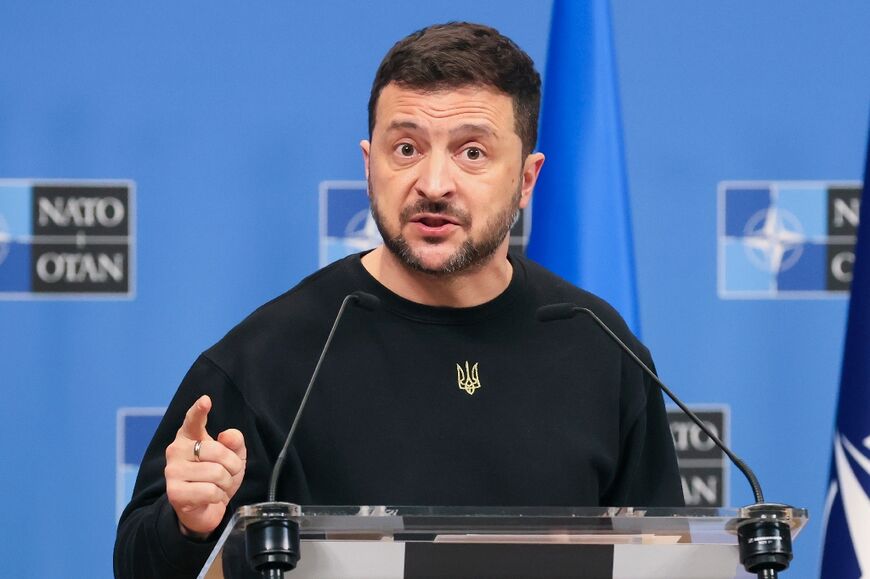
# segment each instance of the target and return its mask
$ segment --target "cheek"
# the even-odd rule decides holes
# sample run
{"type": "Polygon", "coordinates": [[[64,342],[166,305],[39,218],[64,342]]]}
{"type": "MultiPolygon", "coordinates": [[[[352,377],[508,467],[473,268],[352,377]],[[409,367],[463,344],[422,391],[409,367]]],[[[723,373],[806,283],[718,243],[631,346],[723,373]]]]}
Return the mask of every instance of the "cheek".
{"type": "Polygon", "coordinates": [[[480,198],[487,197],[490,203],[498,204],[504,202],[504,200],[514,195],[520,186],[520,176],[516,173],[503,170],[496,172],[488,173],[480,175],[471,176],[464,182],[464,189],[472,195],[480,198]]]}
{"type": "Polygon", "coordinates": [[[390,186],[394,187],[412,180],[413,176],[413,171],[409,170],[398,170],[394,167],[390,165],[389,161],[379,157],[375,162],[373,159],[369,169],[371,178],[373,182],[379,183],[383,186],[390,186]]]}

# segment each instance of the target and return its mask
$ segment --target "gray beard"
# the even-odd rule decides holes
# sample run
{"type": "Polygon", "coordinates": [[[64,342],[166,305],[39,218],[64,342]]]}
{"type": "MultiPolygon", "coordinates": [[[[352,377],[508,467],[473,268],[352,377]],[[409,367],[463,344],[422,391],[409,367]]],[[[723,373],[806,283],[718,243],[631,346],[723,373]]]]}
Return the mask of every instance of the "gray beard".
{"type": "MultiPolygon", "coordinates": [[[[469,238],[438,268],[431,268],[424,266],[419,257],[412,249],[402,234],[390,235],[377,205],[377,198],[369,182],[369,193],[371,201],[371,213],[386,247],[392,253],[406,266],[415,271],[438,277],[445,277],[481,268],[490,261],[518,218],[521,195],[519,188],[515,193],[508,208],[491,219],[482,233],[479,241],[469,238]]],[[[469,217],[467,213],[454,209],[447,201],[433,201],[423,199],[401,211],[399,223],[401,228],[413,215],[420,213],[441,214],[459,219],[461,224],[467,224],[469,217]]]]}

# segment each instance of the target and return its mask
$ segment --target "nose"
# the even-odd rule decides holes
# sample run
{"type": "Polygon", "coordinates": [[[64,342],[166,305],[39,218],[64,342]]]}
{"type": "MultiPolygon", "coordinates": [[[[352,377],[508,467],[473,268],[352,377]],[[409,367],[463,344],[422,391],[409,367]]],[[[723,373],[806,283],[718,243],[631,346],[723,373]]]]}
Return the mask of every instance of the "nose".
{"type": "Polygon", "coordinates": [[[418,164],[419,172],[415,187],[418,194],[430,199],[439,199],[450,196],[454,193],[455,187],[450,156],[443,153],[432,151],[418,164]]]}

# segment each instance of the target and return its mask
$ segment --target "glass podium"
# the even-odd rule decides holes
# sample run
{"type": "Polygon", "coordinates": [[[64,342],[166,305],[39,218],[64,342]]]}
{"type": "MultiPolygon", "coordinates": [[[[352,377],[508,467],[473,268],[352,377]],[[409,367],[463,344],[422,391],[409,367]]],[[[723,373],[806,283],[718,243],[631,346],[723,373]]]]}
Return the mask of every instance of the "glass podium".
{"type": "Polygon", "coordinates": [[[246,530],[265,521],[282,521],[298,525],[301,557],[296,568],[285,573],[287,579],[340,579],[492,578],[532,578],[705,579],[756,577],[745,572],[739,561],[736,530],[743,521],[765,518],[786,523],[795,537],[807,522],[807,511],[782,505],[759,514],[748,508],[573,508],[551,507],[506,508],[365,506],[302,506],[286,503],[266,503],[241,507],[233,516],[198,577],[205,579],[261,579],[248,563],[246,530]]]}

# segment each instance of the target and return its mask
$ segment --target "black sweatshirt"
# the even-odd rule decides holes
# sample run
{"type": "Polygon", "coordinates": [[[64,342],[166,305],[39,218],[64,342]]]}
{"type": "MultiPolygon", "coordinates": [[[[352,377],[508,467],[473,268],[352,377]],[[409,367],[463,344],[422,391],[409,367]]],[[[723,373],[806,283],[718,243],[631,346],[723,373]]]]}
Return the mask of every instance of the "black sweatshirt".
{"type": "Polygon", "coordinates": [[[227,428],[241,429],[249,454],[244,482],[230,504],[225,522],[237,506],[266,500],[269,475],[343,297],[359,289],[380,297],[381,307],[374,312],[351,306],[343,318],[305,411],[280,480],[277,499],[302,504],[343,505],[570,506],[681,506],[683,502],[675,455],[660,391],[592,321],[584,317],[543,323],[535,319],[538,306],[566,301],[591,308],[650,366],[650,355],[609,305],[521,256],[512,255],[513,277],[509,287],[493,301],[471,308],[428,307],[405,300],[383,287],[363,267],[357,254],[320,270],[283,295],[262,306],[197,359],[179,387],[143,459],[131,503],[121,517],[115,549],[116,577],[195,577],[215,543],[183,538],[164,491],[165,448],[172,442],[188,408],[204,393],[213,397],[207,427],[212,436],[227,428]]]}

